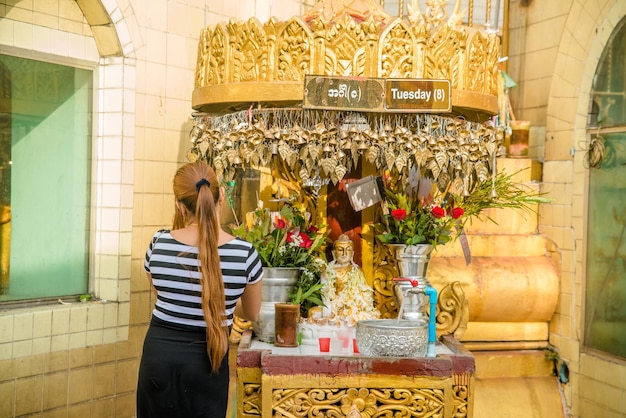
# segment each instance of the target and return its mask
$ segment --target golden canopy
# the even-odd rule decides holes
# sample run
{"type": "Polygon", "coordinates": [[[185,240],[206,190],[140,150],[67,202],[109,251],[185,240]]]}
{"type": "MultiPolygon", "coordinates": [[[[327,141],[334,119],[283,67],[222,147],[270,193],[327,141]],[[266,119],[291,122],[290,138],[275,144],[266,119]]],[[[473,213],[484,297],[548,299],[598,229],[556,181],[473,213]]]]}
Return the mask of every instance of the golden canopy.
{"type": "Polygon", "coordinates": [[[426,13],[421,13],[417,0],[413,0],[407,17],[393,17],[372,0],[322,0],[305,15],[282,22],[272,18],[263,25],[254,17],[243,23],[234,19],[204,29],[200,37],[192,105],[197,112],[191,135],[192,147],[187,155],[190,160],[205,159],[211,162],[220,177],[231,178],[240,166],[265,167],[276,155],[302,181],[321,176],[336,183],[364,157],[378,169],[385,168],[404,176],[411,167],[418,167],[444,187],[448,182],[456,182],[459,190],[470,192],[478,184],[488,179],[495,172],[495,157],[503,135],[488,119],[498,112],[498,79],[499,38],[494,34],[461,24],[460,0],[456,1],[453,15],[446,21],[446,0],[428,0],[426,13]],[[305,77],[310,75],[394,79],[432,79],[449,80],[451,111],[445,114],[348,112],[302,109],[305,77]]]}
{"type": "Polygon", "coordinates": [[[462,19],[459,0],[451,17],[446,21],[446,0],[429,0],[426,12],[421,14],[417,0],[412,0],[407,18],[391,16],[374,0],[322,0],[306,14],[282,22],[272,18],[263,25],[254,17],[243,23],[234,19],[204,29],[200,37],[192,103],[193,109],[207,113],[220,113],[248,109],[252,103],[267,107],[295,106],[302,102],[304,78],[307,74],[360,77],[446,79],[451,81],[452,112],[471,120],[480,122],[497,113],[499,40],[496,34],[459,24],[462,19]]]}

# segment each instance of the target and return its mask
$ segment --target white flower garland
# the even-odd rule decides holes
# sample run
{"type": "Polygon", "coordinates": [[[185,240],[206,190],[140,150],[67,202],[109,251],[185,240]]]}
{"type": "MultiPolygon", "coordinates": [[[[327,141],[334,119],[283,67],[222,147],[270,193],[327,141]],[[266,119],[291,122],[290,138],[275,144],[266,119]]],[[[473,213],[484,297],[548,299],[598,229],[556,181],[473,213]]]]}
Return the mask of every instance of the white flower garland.
{"type": "Polygon", "coordinates": [[[353,326],[360,320],[380,318],[380,312],[374,307],[373,290],[366,282],[363,273],[358,265],[352,263],[347,274],[347,279],[343,289],[338,293],[336,289],[337,273],[335,269],[338,264],[334,261],[329,263],[322,280],[324,287],[322,290],[322,295],[332,318],[338,317],[345,321],[348,325],[353,326]]]}

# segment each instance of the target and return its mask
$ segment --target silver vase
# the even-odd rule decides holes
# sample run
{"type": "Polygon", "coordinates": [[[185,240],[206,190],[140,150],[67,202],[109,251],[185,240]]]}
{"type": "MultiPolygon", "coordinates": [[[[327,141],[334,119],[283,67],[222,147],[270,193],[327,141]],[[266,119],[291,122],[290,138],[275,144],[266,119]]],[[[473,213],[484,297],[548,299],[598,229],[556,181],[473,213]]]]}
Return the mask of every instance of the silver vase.
{"type": "Polygon", "coordinates": [[[394,252],[400,277],[411,278],[425,278],[432,251],[434,247],[429,244],[417,244],[413,245],[397,244],[386,244],[394,252]]]}
{"type": "Polygon", "coordinates": [[[294,287],[300,275],[300,269],[296,267],[264,267],[264,275],[262,283],[262,299],[258,319],[252,323],[254,333],[261,342],[274,343],[275,337],[275,304],[289,301],[289,294],[294,291],[294,287]]]}
{"type": "Polygon", "coordinates": [[[430,285],[426,277],[427,268],[433,248],[431,244],[418,244],[414,245],[396,244],[386,244],[394,252],[396,260],[400,279],[409,279],[396,281],[395,280],[393,288],[395,297],[399,307],[399,316],[402,319],[415,320],[422,318],[427,318],[429,305],[429,300],[425,292],[426,287],[430,285]],[[417,280],[418,285],[414,287],[410,280],[417,280]]]}

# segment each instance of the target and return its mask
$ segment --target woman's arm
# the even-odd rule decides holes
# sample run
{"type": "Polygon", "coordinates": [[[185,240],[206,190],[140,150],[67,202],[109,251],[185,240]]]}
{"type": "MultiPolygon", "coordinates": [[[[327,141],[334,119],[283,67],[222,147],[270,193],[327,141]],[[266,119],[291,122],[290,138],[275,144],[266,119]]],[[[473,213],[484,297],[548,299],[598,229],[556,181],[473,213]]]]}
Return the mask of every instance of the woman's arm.
{"type": "Polygon", "coordinates": [[[260,280],[253,284],[248,284],[245,289],[241,297],[238,301],[234,313],[235,315],[245,320],[254,321],[258,318],[261,304],[261,298],[262,280],[260,280]]]}
{"type": "Polygon", "coordinates": [[[157,296],[157,292],[156,288],[155,288],[152,280],[151,275],[150,273],[147,273],[147,278],[150,284],[150,286],[155,297],[157,296]]]}

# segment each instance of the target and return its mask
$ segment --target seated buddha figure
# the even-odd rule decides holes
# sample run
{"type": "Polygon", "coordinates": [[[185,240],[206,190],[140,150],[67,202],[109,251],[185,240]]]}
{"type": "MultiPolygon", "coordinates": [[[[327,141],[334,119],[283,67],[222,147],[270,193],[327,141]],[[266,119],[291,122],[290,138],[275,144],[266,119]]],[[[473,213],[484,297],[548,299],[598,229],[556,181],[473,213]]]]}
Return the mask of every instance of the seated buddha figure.
{"type": "Polygon", "coordinates": [[[374,307],[373,290],[367,283],[361,268],[353,261],[354,251],[354,244],[346,234],[341,234],[334,243],[332,254],[333,258],[325,272],[322,274],[321,281],[324,285],[322,292],[322,299],[325,305],[323,309],[322,317],[332,320],[341,320],[345,325],[354,326],[358,320],[375,319],[381,316],[379,311],[374,307]]]}

